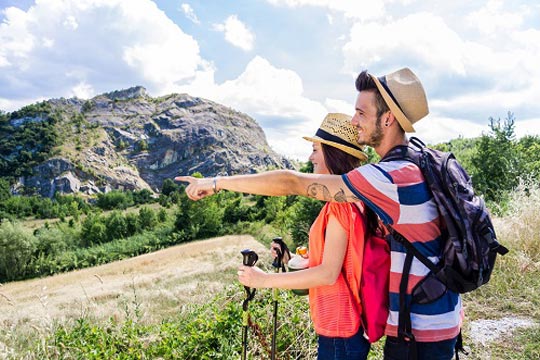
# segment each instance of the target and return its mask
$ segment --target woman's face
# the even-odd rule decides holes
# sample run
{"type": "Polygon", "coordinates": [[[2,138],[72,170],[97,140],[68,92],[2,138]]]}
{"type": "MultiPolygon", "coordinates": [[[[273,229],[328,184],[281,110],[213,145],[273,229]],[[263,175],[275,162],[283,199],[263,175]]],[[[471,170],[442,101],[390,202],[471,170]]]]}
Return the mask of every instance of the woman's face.
{"type": "Polygon", "coordinates": [[[321,143],[315,142],[313,144],[313,150],[309,158],[313,165],[313,173],[316,174],[330,174],[330,173],[326,165],[326,164],[323,151],[321,145],[321,143]]]}

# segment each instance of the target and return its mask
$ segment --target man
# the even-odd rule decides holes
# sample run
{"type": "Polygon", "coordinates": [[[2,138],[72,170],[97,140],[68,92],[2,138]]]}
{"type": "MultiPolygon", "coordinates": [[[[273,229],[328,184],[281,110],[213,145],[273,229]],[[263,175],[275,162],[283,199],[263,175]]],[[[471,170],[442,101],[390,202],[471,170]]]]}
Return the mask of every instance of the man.
{"type": "MultiPolygon", "coordinates": [[[[442,253],[443,242],[441,235],[439,214],[419,168],[413,163],[401,160],[364,165],[344,175],[322,175],[306,174],[285,170],[267,172],[253,175],[242,175],[209,179],[196,179],[189,177],[179,177],[175,180],[190,182],[185,191],[191,199],[196,200],[212,194],[222,189],[270,196],[291,195],[303,195],[326,201],[363,201],[376,212],[384,223],[390,225],[407,239],[423,254],[436,263],[442,253]]],[[[385,359],[452,359],[463,315],[460,295],[449,290],[429,304],[412,303],[410,294],[415,286],[423,280],[429,271],[420,261],[405,252],[403,245],[391,240],[390,309],[386,330],[385,359]],[[400,300],[400,287],[405,289],[400,300]],[[409,273],[402,281],[402,272],[409,273]]],[[[408,144],[405,132],[414,132],[413,124],[429,113],[424,90],[419,80],[413,72],[406,68],[378,78],[364,71],[357,77],[356,86],[358,91],[352,123],[358,130],[358,143],[372,146],[382,159],[394,147],[408,144]]]]}

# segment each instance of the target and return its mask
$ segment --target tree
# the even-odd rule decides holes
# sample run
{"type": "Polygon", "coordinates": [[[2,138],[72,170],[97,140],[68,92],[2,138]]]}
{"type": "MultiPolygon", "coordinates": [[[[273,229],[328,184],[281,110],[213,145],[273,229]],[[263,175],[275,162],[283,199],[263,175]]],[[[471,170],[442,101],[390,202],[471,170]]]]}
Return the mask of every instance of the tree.
{"type": "MultiPolygon", "coordinates": [[[[2,202],[8,199],[12,196],[11,194],[10,185],[8,181],[6,179],[0,178],[0,202],[2,202]]],[[[1,208],[1,204],[0,206],[1,208]]]]}
{"type": "Polygon", "coordinates": [[[287,216],[286,227],[290,232],[295,247],[304,245],[305,247],[309,241],[309,231],[313,222],[315,220],[324,204],[324,202],[314,199],[306,197],[298,197],[296,202],[287,209],[287,216]]]}
{"type": "Polygon", "coordinates": [[[540,136],[525,136],[520,138],[516,146],[516,151],[520,158],[521,166],[522,176],[526,177],[530,177],[533,179],[538,179],[540,176],[540,136]]]}
{"type": "Polygon", "coordinates": [[[179,185],[175,183],[172,179],[167,178],[167,179],[164,180],[161,191],[161,194],[168,196],[172,193],[179,190],[179,185]]]}
{"type": "Polygon", "coordinates": [[[113,211],[105,221],[106,228],[107,238],[110,241],[117,239],[125,238],[128,233],[128,228],[126,219],[123,214],[119,211],[113,211]]]}
{"type": "Polygon", "coordinates": [[[4,220],[0,225],[0,283],[7,281],[22,279],[29,273],[33,258],[33,255],[36,249],[36,239],[30,232],[18,224],[14,224],[4,220]]]}
{"type": "Polygon", "coordinates": [[[141,226],[142,230],[152,230],[157,224],[157,217],[155,211],[150,208],[146,207],[142,207],[139,211],[139,219],[141,226]]]}
{"type": "Polygon", "coordinates": [[[81,238],[82,246],[86,247],[91,246],[95,244],[101,244],[107,240],[107,229],[100,216],[92,214],[86,217],[82,223],[81,230],[81,238]]]}
{"type": "Polygon", "coordinates": [[[502,123],[500,118],[496,120],[490,116],[490,133],[482,135],[477,145],[477,152],[472,157],[471,162],[474,168],[472,172],[473,183],[477,191],[485,196],[486,200],[498,202],[502,200],[505,193],[514,188],[519,183],[520,167],[519,158],[514,144],[515,138],[515,116],[509,111],[507,117],[502,123]]]}

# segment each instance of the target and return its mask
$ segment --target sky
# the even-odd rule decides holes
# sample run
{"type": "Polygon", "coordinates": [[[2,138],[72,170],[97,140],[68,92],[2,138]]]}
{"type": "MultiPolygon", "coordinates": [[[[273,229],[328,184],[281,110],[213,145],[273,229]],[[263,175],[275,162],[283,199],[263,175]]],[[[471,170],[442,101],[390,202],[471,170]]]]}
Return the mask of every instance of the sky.
{"type": "Polygon", "coordinates": [[[184,93],[212,100],[248,114],[260,124],[273,150],[292,159],[307,160],[312,146],[301,137],[313,135],[328,111],[353,114],[356,95],[354,80],[363,69],[380,76],[408,66],[421,79],[429,101],[430,114],[415,125],[416,135],[428,143],[438,143],[462,136],[473,137],[489,132],[489,117],[505,120],[509,111],[515,115],[517,136],[540,134],[540,5],[537,0],[430,0],[185,0],[0,0],[0,110],[10,112],[30,103],[58,97],[87,99],[102,93],[142,85],[154,97],[174,93],[184,93]]]}

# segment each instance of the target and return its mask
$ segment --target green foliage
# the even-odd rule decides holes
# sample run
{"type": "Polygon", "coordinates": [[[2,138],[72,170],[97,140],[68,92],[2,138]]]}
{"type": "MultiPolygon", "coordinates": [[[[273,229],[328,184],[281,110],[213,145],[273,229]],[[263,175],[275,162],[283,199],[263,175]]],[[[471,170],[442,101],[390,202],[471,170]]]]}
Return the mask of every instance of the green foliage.
{"type": "MultiPolygon", "coordinates": [[[[103,324],[93,322],[86,318],[80,318],[71,326],[58,325],[54,331],[45,341],[45,346],[37,346],[35,352],[38,357],[50,359],[82,358],[87,359],[238,359],[242,351],[241,337],[243,311],[241,305],[243,298],[243,288],[230,286],[223,294],[214,297],[204,304],[188,306],[176,319],[165,320],[158,324],[141,324],[131,319],[121,323],[111,319],[103,324]]],[[[279,321],[280,325],[276,345],[278,358],[299,359],[313,358],[316,337],[309,323],[308,302],[303,298],[297,297],[284,290],[280,296],[279,321]]],[[[255,299],[248,304],[253,324],[249,331],[248,358],[253,359],[269,359],[272,330],[271,315],[271,291],[259,291],[255,299]]]]}
{"type": "Polygon", "coordinates": [[[146,204],[154,202],[153,194],[151,190],[145,189],[140,190],[132,191],[132,196],[134,204],[138,205],[139,204],[146,204]]]}
{"type": "Polygon", "coordinates": [[[126,219],[124,215],[119,211],[115,210],[105,219],[106,233],[107,241],[111,241],[115,239],[120,239],[124,238],[128,236],[128,228],[126,219]]]}
{"type": "Polygon", "coordinates": [[[158,219],[155,211],[150,208],[146,207],[142,207],[139,211],[139,221],[142,229],[145,230],[150,230],[154,228],[157,224],[158,223],[158,219]]]}
{"type": "Polygon", "coordinates": [[[176,216],[175,227],[179,235],[179,239],[182,241],[204,238],[221,235],[224,208],[219,204],[219,200],[222,195],[220,194],[216,196],[203,199],[195,202],[188,199],[184,192],[181,201],[178,206],[178,210],[176,216]]]}
{"type": "Polygon", "coordinates": [[[140,152],[147,151],[149,150],[149,145],[147,141],[143,139],[141,140],[139,140],[136,144],[136,150],[140,152]]]}
{"type": "Polygon", "coordinates": [[[116,146],[117,150],[121,151],[126,149],[129,145],[130,144],[122,139],[120,139],[116,144],[116,146]]]}
{"type": "Polygon", "coordinates": [[[313,173],[314,169],[313,170],[313,165],[311,161],[308,161],[302,165],[299,170],[300,172],[305,173],[313,173]]]}
{"type": "Polygon", "coordinates": [[[84,247],[88,247],[97,244],[105,243],[108,237],[106,225],[105,224],[100,216],[95,214],[91,214],[87,217],[86,217],[82,223],[80,236],[81,240],[81,245],[84,247]]]}
{"type": "Polygon", "coordinates": [[[131,192],[124,192],[116,190],[112,191],[98,194],[96,205],[100,208],[104,210],[122,209],[126,209],[134,204],[133,193],[131,192]]]}
{"type": "Polygon", "coordinates": [[[299,246],[307,246],[309,241],[309,231],[311,226],[325,203],[315,199],[304,197],[298,197],[295,203],[287,209],[287,228],[290,232],[293,243],[295,248],[299,246]]]}
{"type": "Polygon", "coordinates": [[[225,203],[224,208],[223,221],[224,223],[233,224],[244,221],[250,221],[253,211],[253,207],[246,204],[246,198],[238,193],[228,193],[226,196],[230,197],[225,203]]]}
{"type": "Polygon", "coordinates": [[[92,111],[95,107],[95,102],[91,100],[88,100],[84,102],[81,108],[82,113],[92,111]]]}
{"type": "Polygon", "coordinates": [[[60,228],[56,227],[46,227],[39,230],[36,234],[37,244],[36,251],[39,256],[45,256],[54,257],[67,250],[69,245],[65,238],[65,234],[60,228]]]}
{"type": "Polygon", "coordinates": [[[447,142],[429,146],[439,150],[448,152],[452,152],[467,172],[471,173],[474,168],[472,164],[472,158],[476,156],[477,148],[478,138],[467,138],[459,137],[459,138],[451,140],[447,142]]]}
{"type": "Polygon", "coordinates": [[[375,163],[379,161],[380,159],[380,157],[375,151],[372,147],[366,146],[364,149],[364,151],[367,155],[368,156],[367,163],[375,163]]]}
{"type": "Polygon", "coordinates": [[[521,174],[525,175],[521,177],[540,178],[540,136],[524,136],[517,141],[516,148],[516,152],[519,156],[520,163],[522,164],[521,170],[521,174]]]}
{"type": "Polygon", "coordinates": [[[179,190],[180,186],[171,179],[165,179],[162,186],[161,193],[162,195],[169,196],[170,194],[179,190]]]}
{"type": "Polygon", "coordinates": [[[2,135],[0,138],[0,177],[6,177],[10,179],[14,179],[23,175],[30,175],[32,172],[32,168],[50,157],[53,149],[58,143],[58,131],[56,127],[58,120],[57,115],[52,113],[50,104],[44,102],[26,106],[8,115],[4,115],[0,116],[0,132],[2,135]]]}
{"type": "Polygon", "coordinates": [[[23,278],[30,272],[30,264],[37,245],[35,237],[26,229],[17,223],[13,223],[6,221],[0,222],[0,283],[16,280],[23,278]]]}
{"type": "Polygon", "coordinates": [[[517,153],[513,143],[515,136],[514,127],[515,119],[512,113],[508,113],[508,117],[503,122],[499,119],[490,118],[490,126],[491,130],[490,134],[482,136],[477,146],[477,153],[472,157],[471,162],[474,167],[472,174],[474,185],[476,190],[485,196],[486,200],[498,202],[503,199],[505,194],[516,186],[519,182],[520,170],[517,153]]]}
{"type": "MultiPolygon", "coordinates": [[[[10,185],[9,183],[6,179],[0,178],[0,204],[11,197],[10,185]]],[[[1,208],[1,204],[0,206],[1,208]]]]}

